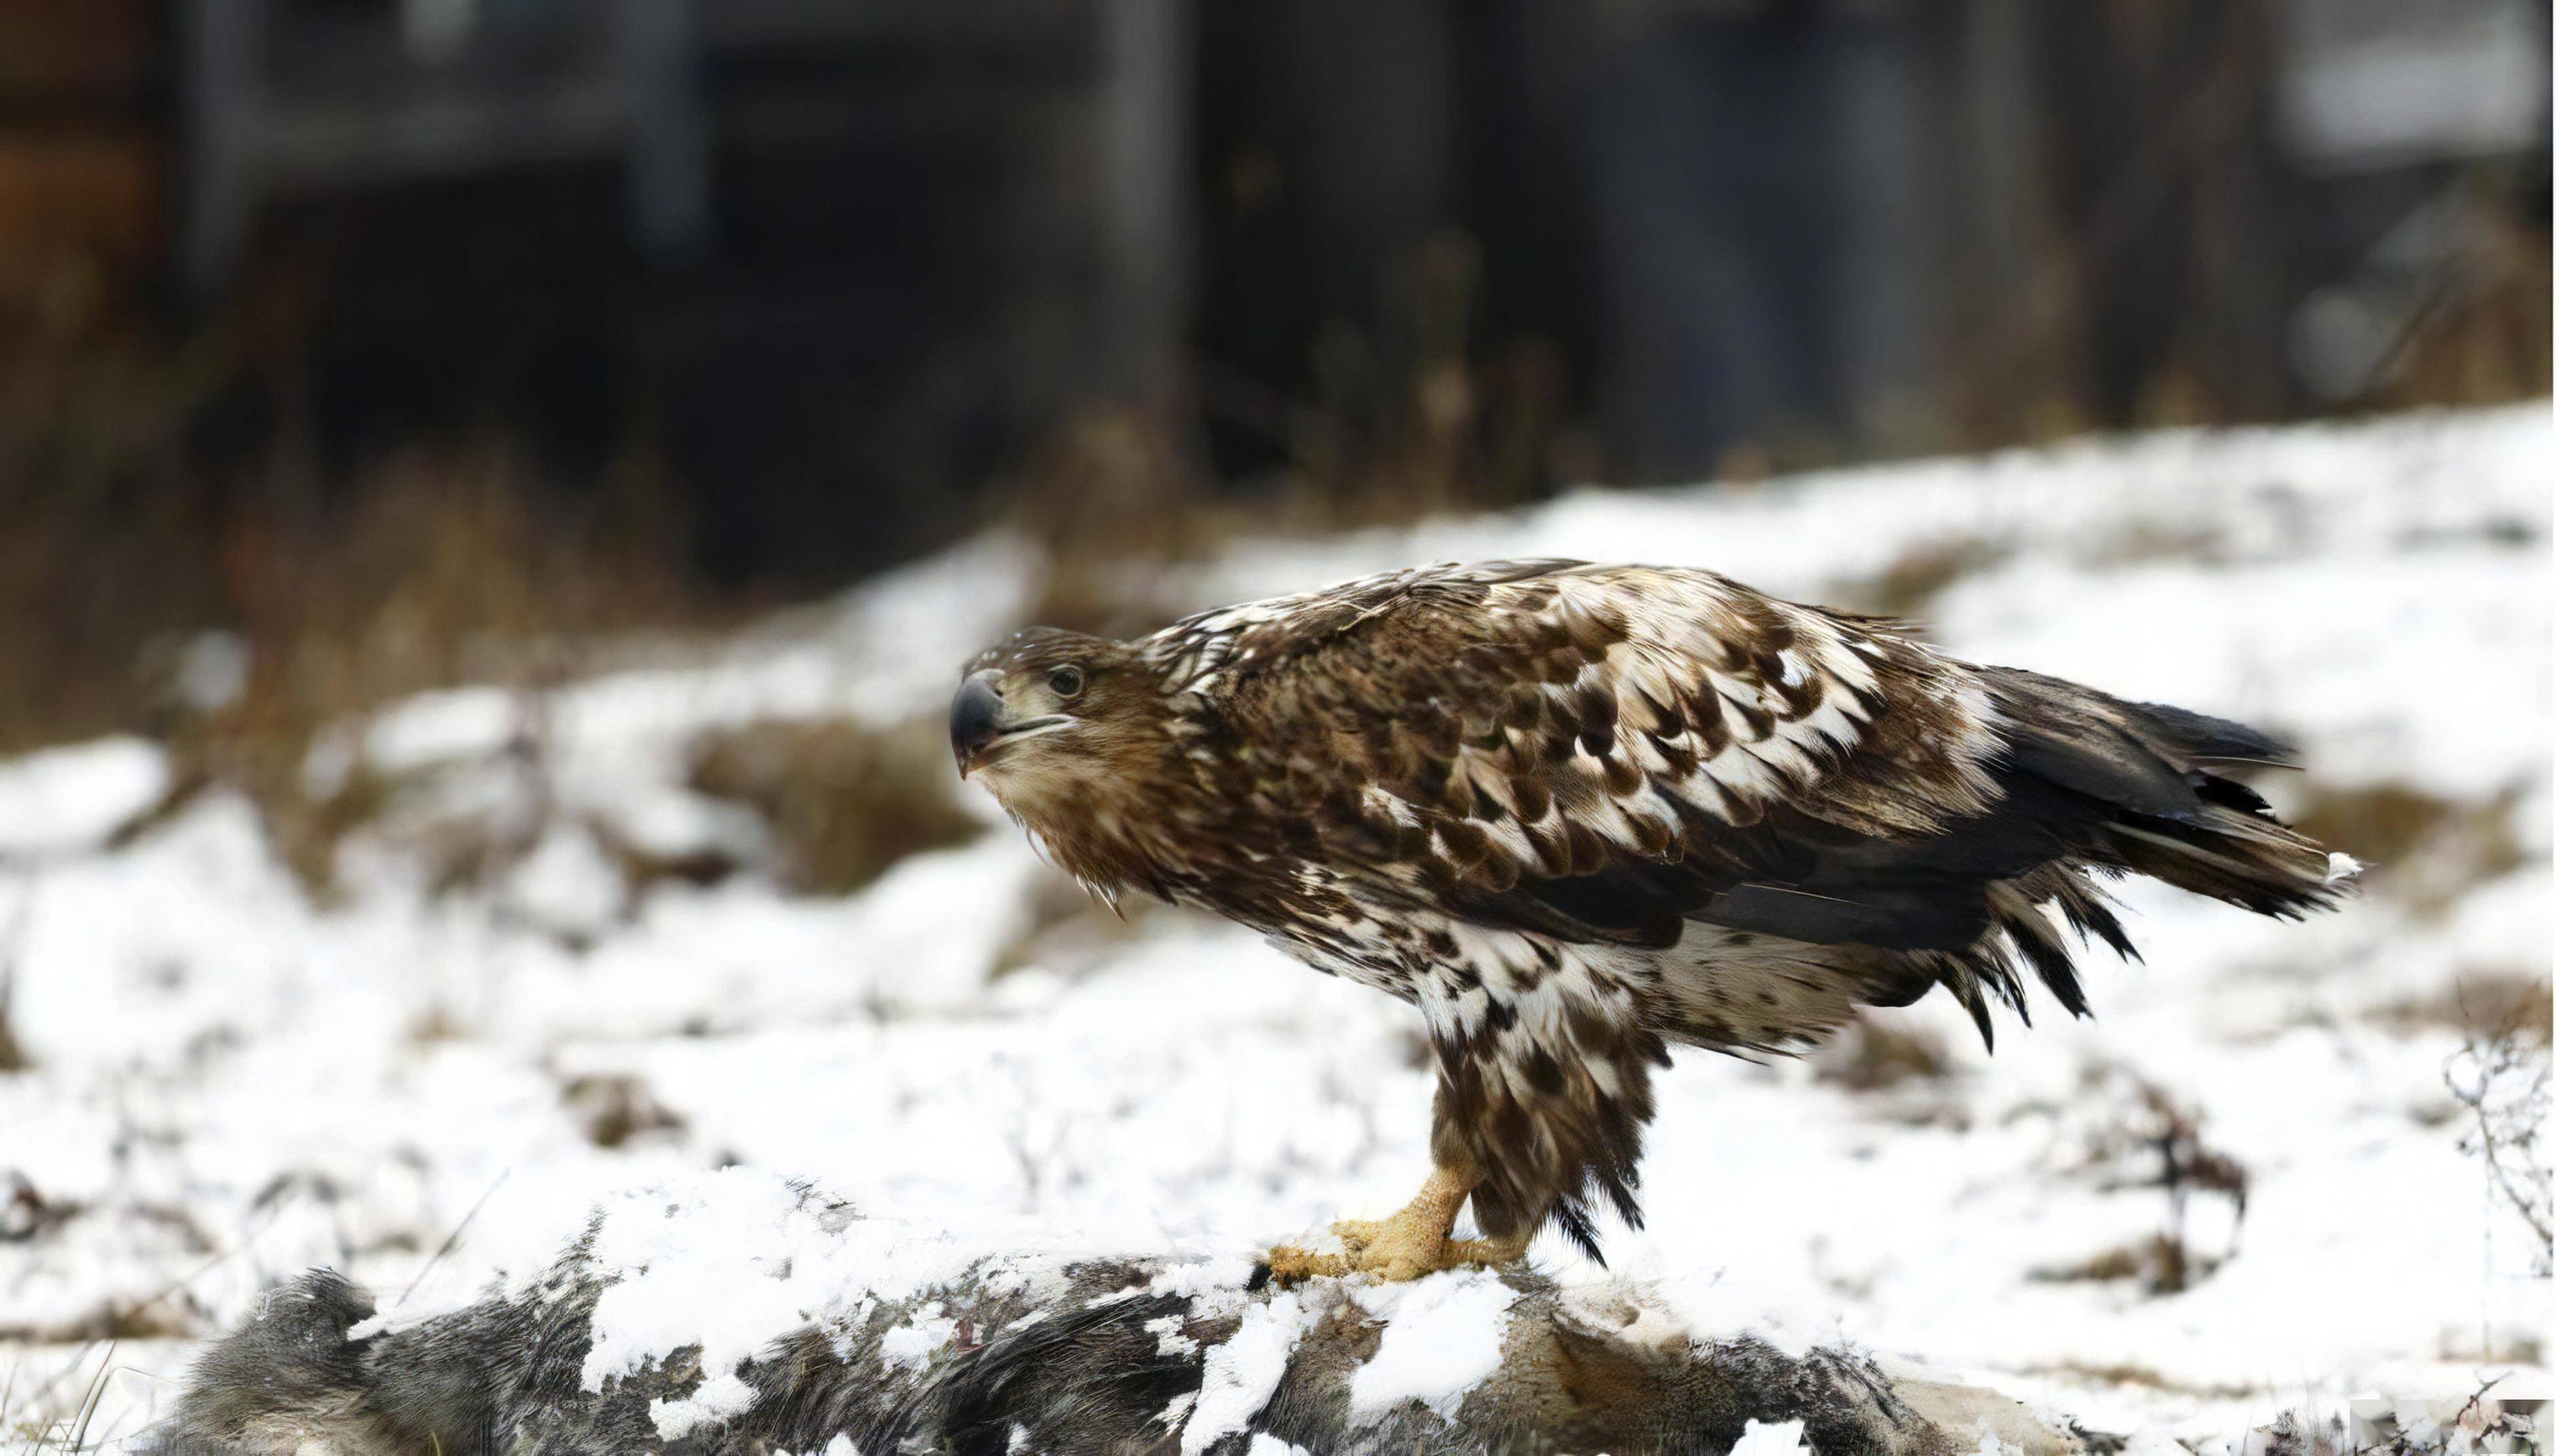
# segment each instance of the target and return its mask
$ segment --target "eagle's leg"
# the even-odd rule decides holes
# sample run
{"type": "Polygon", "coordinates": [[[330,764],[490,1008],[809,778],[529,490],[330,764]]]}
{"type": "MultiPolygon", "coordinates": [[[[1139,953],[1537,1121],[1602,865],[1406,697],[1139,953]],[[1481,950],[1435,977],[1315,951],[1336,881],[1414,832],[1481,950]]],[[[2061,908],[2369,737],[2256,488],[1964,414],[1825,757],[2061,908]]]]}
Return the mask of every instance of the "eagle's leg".
{"type": "Polygon", "coordinates": [[[1458,1212],[1479,1179],[1477,1175],[1442,1164],[1435,1167],[1415,1198],[1392,1216],[1379,1221],[1340,1221],[1332,1229],[1346,1251],[1341,1255],[1282,1246],[1269,1251],[1271,1275],[1283,1283],[1318,1276],[1367,1272],[1387,1280],[1403,1280],[1462,1266],[1505,1264],[1524,1255],[1528,1238],[1458,1240],[1450,1237],[1458,1212]]]}

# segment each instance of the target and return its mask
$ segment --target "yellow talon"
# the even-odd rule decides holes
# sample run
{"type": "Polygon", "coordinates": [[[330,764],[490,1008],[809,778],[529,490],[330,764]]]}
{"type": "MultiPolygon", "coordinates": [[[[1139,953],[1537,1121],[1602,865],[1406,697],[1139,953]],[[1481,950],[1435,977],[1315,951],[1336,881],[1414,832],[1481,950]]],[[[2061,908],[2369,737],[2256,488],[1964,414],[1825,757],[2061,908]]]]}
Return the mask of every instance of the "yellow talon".
{"type": "Polygon", "coordinates": [[[1268,1252],[1272,1278],[1284,1285],[1308,1278],[1365,1272],[1386,1280],[1405,1280],[1457,1267],[1504,1265],[1523,1256],[1530,1240],[1524,1233],[1505,1239],[1454,1239],[1450,1236],[1458,1211],[1470,1194],[1473,1180],[1439,1166],[1410,1203],[1384,1221],[1341,1220],[1331,1227],[1342,1247],[1342,1254],[1281,1245],[1268,1252]]]}
{"type": "Polygon", "coordinates": [[[1343,1220],[1333,1222],[1330,1230],[1347,1249],[1354,1250],[1365,1247],[1384,1235],[1389,1226],[1390,1220],[1343,1220]]]}

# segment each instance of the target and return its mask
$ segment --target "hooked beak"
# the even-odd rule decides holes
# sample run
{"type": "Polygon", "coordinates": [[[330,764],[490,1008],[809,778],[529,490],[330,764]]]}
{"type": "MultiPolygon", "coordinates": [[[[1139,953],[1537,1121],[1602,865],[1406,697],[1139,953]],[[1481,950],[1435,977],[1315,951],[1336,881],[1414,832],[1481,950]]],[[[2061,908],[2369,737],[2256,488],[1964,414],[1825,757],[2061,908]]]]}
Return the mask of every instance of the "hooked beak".
{"type": "Polygon", "coordinates": [[[1062,714],[1017,721],[1006,720],[997,684],[1001,675],[998,669],[984,668],[965,676],[954,697],[951,712],[951,742],[955,759],[962,780],[1005,743],[1064,727],[1074,720],[1062,714]]]}

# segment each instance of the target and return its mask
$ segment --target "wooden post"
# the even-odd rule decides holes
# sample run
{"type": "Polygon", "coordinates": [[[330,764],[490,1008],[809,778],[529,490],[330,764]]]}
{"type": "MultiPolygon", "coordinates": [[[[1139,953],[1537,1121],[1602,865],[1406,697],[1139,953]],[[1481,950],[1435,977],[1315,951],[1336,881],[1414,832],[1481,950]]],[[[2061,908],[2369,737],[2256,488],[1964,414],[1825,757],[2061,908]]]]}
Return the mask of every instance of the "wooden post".
{"type": "Polygon", "coordinates": [[[633,227],[643,252],[664,265],[698,255],[707,232],[708,156],[699,89],[690,0],[616,0],[615,43],[627,115],[627,179],[633,227]]]}
{"type": "Polygon", "coordinates": [[[1189,29],[1183,0],[1100,0],[1106,71],[1101,111],[1103,267],[1099,342],[1110,393],[1141,409],[1162,409],[1178,384],[1177,371],[1188,291],[1188,242],[1184,227],[1188,144],[1189,29]]]}
{"type": "Polygon", "coordinates": [[[185,0],[179,7],[182,111],[184,126],[177,186],[182,274],[188,287],[200,292],[211,288],[227,269],[254,212],[259,179],[254,156],[254,136],[259,122],[258,50],[264,41],[264,0],[185,0]]]}

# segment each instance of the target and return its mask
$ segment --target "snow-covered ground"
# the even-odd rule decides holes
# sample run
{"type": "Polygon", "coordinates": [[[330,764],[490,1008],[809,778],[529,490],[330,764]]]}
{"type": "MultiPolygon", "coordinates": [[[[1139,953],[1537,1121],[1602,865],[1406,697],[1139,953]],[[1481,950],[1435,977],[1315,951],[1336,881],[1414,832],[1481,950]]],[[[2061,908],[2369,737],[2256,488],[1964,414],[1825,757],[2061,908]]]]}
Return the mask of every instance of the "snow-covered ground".
{"type": "MultiPolygon", "coordinates": [[[[306,772],[320,787],[366,767],[400,788],[338,850],[338,895],[318,905],[273,851],[250,803],[218,789],[112,843],[173,778],[158,746],[128,738],[0,764],[0,974],[23,1070],[0,1072],[0,1376],[15,1440],[110,1369],[90,1433],[130,1434],[169,1396],[193,1339],[235,1319],[269,1281],[314,1264],[343,1268],[398,1314],[444,1306],[543,1263],[600,1195],[729,1161],[811,1178],[874,1211],[921,1224],[1032,1223],[1096,1248],[1245,1251],[1406,1197],[1424,1169],[1429,1085],[1412,1013],[1205,920],[1155,912],[1121,935],[1058,913],[1055,878],[970,789],[987,831],[960,847],[910,857],[849,898],[793,896],[768,872],[760,821],[686,786],[689,749],[703,730],[772,717],[936,715],[963,657],[1016,624],[1037,590],[1036,552],[982,541],[740,639],[712,659],[584,678],[532,703],[494,688],[435,694],[322,738],[306,772]],[[494,824],[526,849],[493,883],[438,894],[425,846],[450,823],[494,824]],[[626,885],[613,845],[672,855],[714,847],[749,867],[716,885],[626,885]]],[[[2293,1406],[2336,1410],[2356,1393],[2443,1394],[2543,1347],[2550,1300],[2526,1228],[2493,1197],[2442,1073],[2461,1042],[2454,986],[2545,979],[2550,945],[2551,424],[2538,407],[2335,427],[2155,436],[1702,491],[1579,494],[1532,512],[1236,550],[1164,579],[1167,608],[1275,593],[1414,560],[1533,553],[1704,564],[1795,598],[1866,601],[1923,583],[1931,633],[1955,651],[2255,722],[2301,741],[2309,770],[2264,786],[2283,805],[2400,787],[2452,823],[2341,914],[2283,925],[2147,886],[2128,895],[2145,965],[2092,965],[2096,1021],[2006,1028],[1990,1059],[1949,1004],[1887,1016],[1946,1065],[1876,1090],[1827,1061],[1760,1066],[1690,1052],[1659,1084],[1642,1232],[1608,1231],[1613,1270],[1657,1282],[1697,1327],[1852,1342],[2015,1392],[2096,1428],[2223,1437],[2293,1406]],[[2244,1216],[2208,1191],[2187,1200],[2188,1247],[2210,1270],[2179,1293],[2149,1294],[2136,1278],[2051,1278],[2158,1235],[2170,1213],[2134,1139],[2148,1086],[2202,1117],[2200,1137],[2248,1172],[2244,1216]]],[[[1552,1240],[1536,1259],[1580,1270],[1552,1240]]]]}

